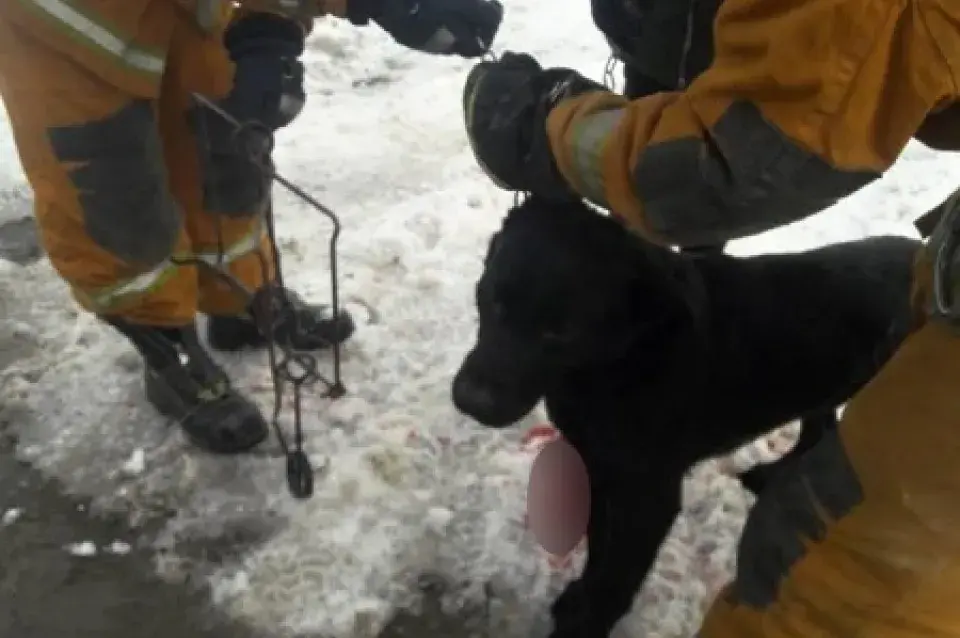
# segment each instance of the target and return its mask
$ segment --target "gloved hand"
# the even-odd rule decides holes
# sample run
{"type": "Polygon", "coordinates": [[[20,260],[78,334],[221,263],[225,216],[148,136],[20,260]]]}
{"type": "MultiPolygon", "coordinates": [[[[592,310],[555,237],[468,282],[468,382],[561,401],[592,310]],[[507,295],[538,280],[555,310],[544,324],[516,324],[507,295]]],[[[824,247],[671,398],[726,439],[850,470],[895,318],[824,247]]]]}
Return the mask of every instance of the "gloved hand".
{"type": "Polygon", "coordinates": [[[414,50],[432,54],[457,55],[466,58],[478,57],[488,52],[497,33],[503,18],[503,7],[499,0],[348,0],[348,18],[355,24],[364,24],[370,20],[374,21],[400,44],[414,50]]]}
{"type": "Polygon", "coordinates": [[[535,59],[528,55],[507,52],[498,61],[478,63],[468,74],[463,93],[464,120],[471,148],[481,168],[499,186],[507,190],[527,192],[547,198],[562,199],[580,198],[560,174],[553,157],[546,130],[546,120],[553,108],[564,99],[595,91],[607,91],[602,85],[566,68],[543,69],[535,59]]]}
{"type": "MultiPolygon", "coordinates": [[[[256,121],[272,133],[289,124],[302,110],[305,100],[303,85],[303,67],[298,58],[303,54],[305,35],[297,21],[266,13],[253,13],[238,20],[227,29],[223,41],[235,68],[232,91],[217,105],[241,123],[256,121]]],[[[272,180],[269,170],[272,166],[269,150],[270,140],[255,130],[245,129],[244,135],[238,135],[235,126],[210,109],[198,104],[190,113],[191,123],[196,132],[203,169],[203,206],[210,212],[231,216],[252,214],[263,210],[270,200],[272,180]]]]}
{"type": "Polygon", "coordinates": [[[267,13],[254,13],[240,19],[230,26],[224,36],[224,43],[235,66],[234,88],[220,105],[240,121],[257,120],[273,132],[287,125],[302,111],[306,99],[303,84],[304,70],[299,58],[304,50],[305,35],[300,25],[294,20],[267,13]]]}

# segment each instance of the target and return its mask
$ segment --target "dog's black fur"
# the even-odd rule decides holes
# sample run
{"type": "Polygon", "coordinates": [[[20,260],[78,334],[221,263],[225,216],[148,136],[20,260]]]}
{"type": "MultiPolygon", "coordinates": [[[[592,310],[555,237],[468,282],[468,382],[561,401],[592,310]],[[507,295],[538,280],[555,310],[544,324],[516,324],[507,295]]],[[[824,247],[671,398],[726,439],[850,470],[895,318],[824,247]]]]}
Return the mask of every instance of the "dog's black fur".
{"type": "MultiPolygon", "coordinates": [[[[808,417],[800,449],[810,448],[821,429],[835,426],[836,410],[873,376],[905,337],[911,322],[909,298],[914,257],[921,243],[901,237],[879,237],[834,245],[802,253],[736,258],[718,252],[678,253],[648,243],[580,203],[556,204],[532,198],[511,210],[501,230],[492,239],[475,295],[480,319],[477,340],[452,382],[456,408],[487,426],[501,428],[517,422],[544,397],[551,421],[582,454],[590,474],[592,506],[588,532],[588,560],[581,578],[571,583],[553,605],[554,638],[605,637],[629,608],[680,508],[680,482],[693,463],[729,452],[794,419],[808,417]]],[[[776,466],[764,466],[749,487],[760,490],[776,466]]]]}

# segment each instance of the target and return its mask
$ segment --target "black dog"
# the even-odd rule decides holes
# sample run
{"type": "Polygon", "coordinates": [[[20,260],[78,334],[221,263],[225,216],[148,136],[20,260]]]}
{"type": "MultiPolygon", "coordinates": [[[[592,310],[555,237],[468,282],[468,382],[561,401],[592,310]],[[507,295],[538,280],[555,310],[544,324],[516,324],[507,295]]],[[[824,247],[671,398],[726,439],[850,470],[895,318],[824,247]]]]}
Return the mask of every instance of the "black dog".
{"type": "MultiPolygon", "coordinates": [[[[911,325],[909,302],[913,260],[921,243],[901,237],[881,237],[839,244],[802,253],[736,258],[719,253],[678,253],[647,243],[613,220],[579,203],[557,204],[531,199],[511,210],[501,230],[492,238],[475,294],[479,318],[478,337],[452,383],[456,408],[486,426],[501,428],[517,422],[545,398],[550,419],[584,458],[591,480],[591,517],[587,533],[589,551],[584,573],[553,603],[554,637],[605,637],[629,608],[680,508],[681,481],[690,467],[701,460],[727,453],[796,418],[811,417],[806,423],[820,430],[835,425],[835,410],[865,384],[892,355],[911,325]]],[[[770,475],[756,475],[753,487],[759,490],[770,475]]],[[[801,447],[813,444],[806,432],[801,447]]]]}

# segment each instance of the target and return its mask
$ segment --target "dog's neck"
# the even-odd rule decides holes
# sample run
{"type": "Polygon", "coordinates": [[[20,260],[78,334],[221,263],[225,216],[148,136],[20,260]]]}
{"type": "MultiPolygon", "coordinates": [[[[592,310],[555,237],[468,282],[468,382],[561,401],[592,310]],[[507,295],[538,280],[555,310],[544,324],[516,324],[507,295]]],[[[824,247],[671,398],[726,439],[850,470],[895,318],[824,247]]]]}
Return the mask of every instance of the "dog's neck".
{"type": "Polygon", "coordinates": [[[567,391],[581,385],[589,386],[601,378],[611,392],[610,380],[616,378],[625,393],[634,393],[639,385],[652,390],[665,378],[675,378],[678,372],[694,381],[695,377],[704,370],[717,345],[710,340],[710,326],[717,311],[705,273],[722,264],[723,271],[735,264],[736,259],[723,254],[691,255],[655,245],[624,230],[624,240],[635,254],[635,268],[663,274],[664,282],[663,290],[657,293],[657,301],[667,305],[659,316],[652,319],[649,292],[640,288],[630,292],[636,296],[631,324],[634,331],[610,350],[611,356],[570,370],[559,385],[567,391]],[[621,378],[613,372],[621,369],[624,361],[630,361],[630,376],[621,378]]]}

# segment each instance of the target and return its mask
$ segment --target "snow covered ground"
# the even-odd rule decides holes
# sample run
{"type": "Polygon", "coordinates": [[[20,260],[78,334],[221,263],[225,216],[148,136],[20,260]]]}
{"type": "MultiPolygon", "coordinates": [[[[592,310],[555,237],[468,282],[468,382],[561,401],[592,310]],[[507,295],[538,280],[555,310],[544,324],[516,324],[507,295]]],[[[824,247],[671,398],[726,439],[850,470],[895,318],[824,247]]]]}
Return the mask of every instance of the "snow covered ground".
{"type": "MultiPolygon", "coordinates": [[[[424,574],[446,583],[451,610],[479,606],[498,620],[503,638],[527,636],[526,628],[566,576],[554,573],[522,530],[523,495],[530,455],[520,449],[521,428],[504,434],[486,431],[457,414],[449,401],[449,381],[473,335],[472,287],[487,240],[512,198],[489,185],[474,165],[461,127],[460,88],[469,63],[452,59],[434,59],[400,49],[374,28],[360,31],[345,23],[319,25],[308,52],[310,105],[297,124],[279,137],[277,159],[281,172],[341,214],[345,227],[340,247],[344,295],[364,300],[378,315],[347,348],[344,372],[349,396],[331,403],[314,396],[306,398],[307,448],[316,466],[327,465],[312,501],[296,502],[287,495],[282,460],[272,443],[261,455],[239,459],[211,459],[187,449],[178,433],[149,411],[139,392],[139,363],[125,343],[76,309],[48,264],[21,267],[0,262],[0,296],[9,334],[36,345],[39,354],[0,381],[0,401],[19,410],[20,455],[79,493],[94,494],[103,507],[131,507],[145,519],[170,514],[157,543],[162,552],[157,568],[167,577],[198,576],[208,581],[223,609],[274,634],[355,638],[374,636],[397,609],[416,605],[424,574]],[[206,539],[235,539],[234,552],[213,557],[195,549],[206,539]]],[[[705,604],[730,571],[733,545],[749,501],[738,485],[710,462],[692,473],[684,511],[624,631],[624,637],[691,637],[705,604]]],[[[883,181],[816,218],[731,246],[733,253],[802,249],[832,241],[882,233],[915,234],[908,223],[958,184],[960,160],[914,147],[883,181]]],[[[546,65],[571,65],[599,80],[607,53],[603,40],[592,28],[587,2],[568,3],[560,13],[550,0],[508,0],[499,47],[530,51],[546,65]]],[[[326,296],[329,222],[284,193],[278,198],[278,227],[288,282],[308,296],[326,296]]],[[[264,356],[247,355],[225,360],[241,386],[269,408],[271,396],[264,356]]],[[[0,194],[26,192],[7,130],[0,137],[0,194]]],[[[746,456],[768,454],[763,443],[746,456]]]]}

